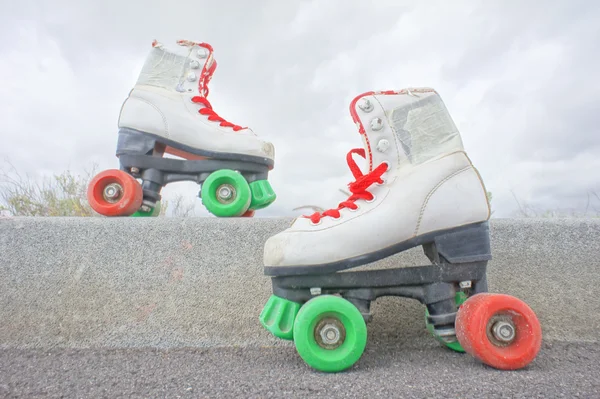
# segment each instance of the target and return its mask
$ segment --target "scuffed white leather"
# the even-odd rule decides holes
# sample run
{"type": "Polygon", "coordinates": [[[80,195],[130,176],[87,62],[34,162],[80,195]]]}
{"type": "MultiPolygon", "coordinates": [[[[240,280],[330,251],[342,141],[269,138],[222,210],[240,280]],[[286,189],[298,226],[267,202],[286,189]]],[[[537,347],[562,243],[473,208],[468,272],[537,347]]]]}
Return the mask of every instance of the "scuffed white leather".
{"type": "Polygon", "coordinates": [[[340,218],[324,217],[316,226],[307,218],[297,218],[290,228],[268,239],[264,248],[264,266],[307,266],[335,262],[377,251],[425,233],[488,220],[490,215],[485,189],[479,175],[464,150],[460,135],[439,95],[430,88],[415,88],[412,95],[405,91],[364,95],[353,108],[366,132],[362,136],[366,152],[372,156],[372,170],[385,161],[391,166],[383,176],[384,184],[374,184],[367,190],[376,196],[372,202],[361,200],[354,202],[360,207],[356,210],[342,209],[340,218]],[[358,106],[368,100],[374,107],[365,111],[358,106]],[[400,143],[400,137],[413,147],[403,148],[400,143]],[[380,118],[383,124],[371,123],[375,118],[380,118]],[[385,139],[386,145],[377,147],[385,139]],[[404,130],[399,136],[398,128],[404,130]]]}
{"type": "Polygon", "coordinates": [[[162,137],[170,138],[168,122],[166,117],[159,107],[152,102],[146,99],[142,96],[137,97],[137,92],[131,94],[123,104],[118,122],[118,128],[124,127],[155,134],[162,137]]]}
{"type": "Polygon", "coordinates": [[[142,86],[133,89],[122,107],[119,122],[119,127],[126,127],[161,136],[192,147],[210,151],[240,153],[274,159],[274,149],[272,144],[259,139],[250,129],[244,129],[236,132],[229,128],[219,126],[219,122],[208,121],[208,117],[199,113],[200,105],[192,102],[193,93],[179,93],[152,86],[142,86]]]}
{"type": "Polygon", "coordinates": [[[432,190],[421,210],[421,217],[415,233],[419,235],[439,230],[440,222],[447,226],[457,227],[478,221],[488,219],[490,215],[490,210],[485,190],[474,167],[470,167],[451,175],[432,190]]]}
{"type": "Polygon", "coordinates": [[[481,191],[481,184],[476,174],[463,172],[465,177],[456,172],[474,170],[465,152],[457,152],[412,168],[404,168],[396,172],[384,174],[384,179],[389,179],[386,184],[379,186],[373,185],[371,191],[376,197],[372,204],[362,200],[355,202],[360,208],[356,211],[342,209],[340,218],[324,217],[316,227],[308,218],[297,218],[290,228],[268,239],[264,248],[264,266],[288,266],[315,265],[337,261],[380,250],[386,247],[415,237],[419,223],[430,231],[454,227],[457,219],[465,223],[473,223],[486,220],[489,214],[481,212],[482,206],[487,206],[487,200],[479,195],[481,191]],[[440,196],[431,195],[432,190],[450,176],[455,174],[461,177],[457,180],[465,184],[457,186],[452,183],[444,187],[443,194],[450,203],[455,203],[453,196],[457,195],[461,199],[467,201],[460,209],[445,213],[435,213],[433,206],[445,207],[440,196]],[[421,211],[426,204],[432,206],[426,207],[426,216],[421,218],[421,211]]]}
{"type": "MultiPolygon", "coordinates": [[[[203,47],[195,46],[176,46],[171,48],[158,43],[149,53],[135,85],[121,107],[118,124],[119,128],[129,128],[157,135],[191,147],[208,151],[242,154],[274,159],[274,145],[262,140],[249,128],[236,131],[228,127],[222,127],[219,122],[208,120],[208,116],[198,112],[204,105],[190,101],[195,96],[200,96],[199,83],[203,66],[208,68],[216,62],[213,54],[203,47]]],[[[221,114],[215,109],[216,113],[230,122],[238,123],[221,114]]]]}

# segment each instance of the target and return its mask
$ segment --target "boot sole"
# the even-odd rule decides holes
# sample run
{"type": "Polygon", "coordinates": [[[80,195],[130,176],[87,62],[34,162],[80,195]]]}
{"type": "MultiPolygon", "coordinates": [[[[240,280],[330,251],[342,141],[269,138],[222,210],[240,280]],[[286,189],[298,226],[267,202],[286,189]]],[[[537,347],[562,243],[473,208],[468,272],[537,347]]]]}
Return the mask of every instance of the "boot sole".
{"type": "MultiPolygon", "coordinates": [[[[460,263],[486,261],[491,260],[491,250],[489,232],[489,223],[486,221],[448,229],[430,232],[373,252],[333,262],[320,264],[291,266],[264,266],[264,274],[270,276],[283,276],[332,273],[360,266],[377,261],[412,248],[422,245],[427,255],[430,256],[426,248],[428,244],[435,244],[438,253],[446,263],[460,263]]],[[[439,263],[441,259],[430,259],[435,263],[439,263]]]]}
{"type": "Polygon", "coordinates": [[[272,169],[274,165],[274,160],[269,158],[236,153],[228,153],[204,150],[192,147],[158,135],[151,133],[144,132],[129,128],[119,128],[116,154],[118,158],[122,154],[152,154],[158,144],[165,146],[165,151],[173,155],[188,159],[195,159],[197,160],[206,158],[247,162],[265,165],[272,169]]]}

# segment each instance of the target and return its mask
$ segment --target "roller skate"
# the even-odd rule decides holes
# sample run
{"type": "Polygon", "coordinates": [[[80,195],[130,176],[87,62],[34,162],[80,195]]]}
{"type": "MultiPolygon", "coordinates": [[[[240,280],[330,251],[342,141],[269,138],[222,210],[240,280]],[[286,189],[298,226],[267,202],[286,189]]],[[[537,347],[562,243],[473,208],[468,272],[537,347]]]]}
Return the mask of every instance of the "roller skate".
{"type": "Polygon", "coordinates": [[[252,130],[227,121],[218,115],[207,98],[209,93],[208,85],[217,66],[210,44],[180,40],[175,47],[169,49],[155,41],[135,85],[122,105],[119,118],[116,155],[119,159],[120,169],[106,170],[95,176],[88,186],[88,200],[94,211],[107,216],[156,216],[160,211],[161,189],[168,184],[180,181],[193,181],[201,185],[200,197],[207,210],[218,217],[252,216],[254,212],[271,204],[277,198],[266,177],[274,165],[274,147],[271,143],[260,140],[252,130]],[[163,157],[167,153],[183,159],[163,157]]]}
{"type": "Polygon", "coordinates": [[[432,88],[417,88],[398,91],[370,92],[359,95],[351,102],[350,112],[363,140],[364,148],[354,149],[347,154],[347,162],[356,180],[349,184],[350,197],[336,208],[296,218],[288,229],[268,239],[264,248],[264,273],[271,277],[273,293],[259,316],[262,325],[278,338],[293,340],[299,356],[312,368],[326,372],[338,372],[350,368],[361,358],[367,342],[367,324],[372,318],[371,303],[381,296],[397,296],[415,299],[424,305],[426,327],[436,339],[452,350],[468,353],[485,364],[498,369],[520,369],[533,361],[541,347],[541,327],[536,315],[524,302],[511,296],[487,293],[486,266],[491,257],[489,226],[490,209],[482,179],[464,150],[461,137],[441,98],[432,88]],[[420,245],[430,263],[422,266],[372,270],[346,271],[420,245]],[[369,172],[363,174],[353,156],[365,157],[369,172]]]}

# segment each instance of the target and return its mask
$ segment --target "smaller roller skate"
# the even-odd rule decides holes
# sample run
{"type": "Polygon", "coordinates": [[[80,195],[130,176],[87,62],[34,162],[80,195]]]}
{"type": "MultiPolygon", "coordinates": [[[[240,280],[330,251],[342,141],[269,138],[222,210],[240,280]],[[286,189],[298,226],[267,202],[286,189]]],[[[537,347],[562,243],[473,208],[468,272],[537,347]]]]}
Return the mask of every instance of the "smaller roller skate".
{"type": "Polygon", "coordinates": [[[107,216],[155,216],[160,213],[161,188],[172,182],[193,181],[201,185],[200,198],[208,211],[219,217],[253,216],[255,211],[269,206],[277,198],[267,179],[274,165],[274,145],[259,139],[251,129],[228,122],[217,114],[208,100],[209,84],[217,65],[210,44],[180,40],[175,48],[169,49],[155,41],[134,87],[122,106],[118,124],[119,128],[116,154],[121,168],[103,171],[94,177],[88,187],[88,200],[94,211],[107,216]],[[183,159],[164,157],[167,153],[183,159]]]}
{"type": "Polygon", "coordinates": [[[264,250],[264,273],[271,277],[273,293],[260,315],[261,324],[276,337],[294,341],[297,352],[308,365],[320,371],[337,372],[350,368],[361,358],[367,342],[367,324],[372,318],[371,305],[378,297],[395,296],[414,299],[425,305],[425,326],[432,335],[450,349],[468,353],[491,367],[506,370],[519,369],[531,363],[540,351],[542,335],[540,324],[534,312],[523,301],[508,295],[487,293],[486,267],[491,257],[489,226],[490,210],[485,188],[479,174],[464,150],[460,135],[439,95],[433,89],[420,88],[396,91],[370,92],[358,96],[351,103],[350,112],[363,139],[365,149],[351,149],[346,159],[356,180],[348,185],[352,195],[336,208],[295,219],[291,227],[267,240],[264,250]],[[348,271],[418,246],[422,247],[430,265],[372,270],[348,271]],[[364,156],[368,163],[368,172],[363,175],[352,155],[364,156]]]}

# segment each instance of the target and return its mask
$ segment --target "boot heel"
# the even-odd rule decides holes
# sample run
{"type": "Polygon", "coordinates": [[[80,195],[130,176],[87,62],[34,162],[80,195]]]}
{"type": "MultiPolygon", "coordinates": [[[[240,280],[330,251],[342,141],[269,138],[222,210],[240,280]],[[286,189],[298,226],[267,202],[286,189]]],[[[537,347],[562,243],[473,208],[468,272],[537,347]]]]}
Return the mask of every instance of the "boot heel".
{"type": "Polygon", "coordinates": [[[141,132],[132,129],[124,128],[120,128],[118,134],[118,138],[116,154],[118,156],[125,154],[133,154],[152,155],[153,152],[156,146],[157,140],[154,138],[141,132]]]}
{"type": "Polygon", "coordinates": [[[489,229],[489,222],[485,222],[458,228],[452,231],[439,235],[434,238],[434,245],[437,253],[451,263],[459,263],[485,261],[492,260],[489,229]]]}

